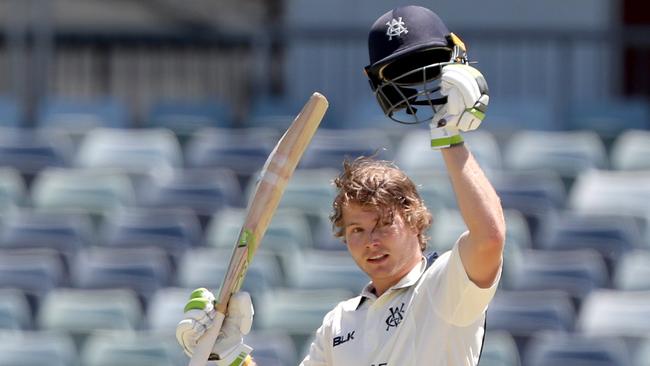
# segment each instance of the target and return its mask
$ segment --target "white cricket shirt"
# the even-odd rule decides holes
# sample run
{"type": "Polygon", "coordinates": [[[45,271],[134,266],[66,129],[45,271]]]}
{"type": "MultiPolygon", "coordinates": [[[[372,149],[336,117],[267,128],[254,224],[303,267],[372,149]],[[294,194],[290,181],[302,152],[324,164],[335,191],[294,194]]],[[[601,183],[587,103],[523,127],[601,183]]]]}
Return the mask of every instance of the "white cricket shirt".
{"type": "Polygon", "coordinates": [[[461,261],[457,242],[451,250],[442,254],[428,269],[426,258],[401,280],[378,298],[371,291],[371,285],[366,286],[361,295],[340,303],[324,317],[323,324],[317,331],[308,356],[302,361],[301,366],[413,366],[417,365],[438,366],[476,366],[481,349],[484,329],[485,312],[498,286],[501,270],[493,284],[488,288],[480,288],[469,279],[461,261]]]}

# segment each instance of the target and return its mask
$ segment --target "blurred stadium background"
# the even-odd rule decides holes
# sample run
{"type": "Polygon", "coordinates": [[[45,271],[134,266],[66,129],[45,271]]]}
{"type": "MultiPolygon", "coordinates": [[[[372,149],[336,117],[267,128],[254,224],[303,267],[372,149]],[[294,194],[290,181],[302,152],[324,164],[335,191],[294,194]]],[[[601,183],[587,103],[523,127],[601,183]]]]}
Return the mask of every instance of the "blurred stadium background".
{"type": "Polygon", "coordinates": [[[411,173],[436,216],[430,249],[446,250],[463,229],[441,161],[431,156],[423,129],[393,125],[380,114],[361,71],[366,62],[366,32],[378,15],[399,4],[414,3],[433,8],[465,42],[490,84],[492,102],[483,130],[466,135],[469,144],[493,181],[506,207],[509,233],[501,288],[488,313],[488,333],[481,366],[553,365],[650,366],[650,226],[650,10],[639,0],[494,0],[490,1],[284,0],[2,0],[0,10],[0,366],[175,366],[187,363],[172,335],[190,288],[219,285],[256,173],[284,129],[314,89],[330,98],[330,110],[291,183],[245,283],[257,305],[253,336],[248,339],[261,366],[297,364],[322,316],[335,303],[358,292],[366,280],[347,256],[343,245],[332,239],[327,218],[333,193],[330,183],[344,156],[373,153],[376,149],[411,173]]]}

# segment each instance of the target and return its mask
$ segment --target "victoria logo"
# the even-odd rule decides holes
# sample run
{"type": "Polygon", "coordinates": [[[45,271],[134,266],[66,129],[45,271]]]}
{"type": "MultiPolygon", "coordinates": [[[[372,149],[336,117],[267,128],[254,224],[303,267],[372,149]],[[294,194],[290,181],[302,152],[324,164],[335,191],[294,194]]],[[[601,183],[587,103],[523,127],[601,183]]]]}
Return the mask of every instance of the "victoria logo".
{"type": "Polygon", "coordinates": [[[397,19],[393,18],[392,20],[386,23],[387,27],[386,35],[389,37],[389,41],[392,40],[392,37],[398,37],[403,34],[407,34],[408,30],[405,25],[405,24],[402,20],[402,16],[397,19]]]}
{"type": "Polygon", "coordinates": [[[396,327],[400,324],[403,319],[404,311],[404,303],[402,303],[401,306],[391,307],[389,309],[390,313],[388,317],[386,318],[385,322],[387,325],[386,332],[387,330],[388,332],[391,327],[396,327]]]}

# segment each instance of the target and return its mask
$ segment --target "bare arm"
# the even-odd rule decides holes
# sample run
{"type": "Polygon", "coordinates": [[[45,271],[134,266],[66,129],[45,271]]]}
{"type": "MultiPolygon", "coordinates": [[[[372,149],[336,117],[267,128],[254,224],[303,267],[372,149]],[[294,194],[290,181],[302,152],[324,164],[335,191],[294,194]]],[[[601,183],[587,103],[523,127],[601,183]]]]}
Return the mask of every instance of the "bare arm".
{"type": "Polygon", "coordinates": [[[464,220],[469,230],[460,239],[459,248],[462,261],[469,278],[478,286],[483,288],[488,287],[493,283],[500,267],[504,245],[506,228],[500,200],[491,184],[469,150],[463,143],[446,149],[441,149],[456,196],[459,209],[464,220]]]}

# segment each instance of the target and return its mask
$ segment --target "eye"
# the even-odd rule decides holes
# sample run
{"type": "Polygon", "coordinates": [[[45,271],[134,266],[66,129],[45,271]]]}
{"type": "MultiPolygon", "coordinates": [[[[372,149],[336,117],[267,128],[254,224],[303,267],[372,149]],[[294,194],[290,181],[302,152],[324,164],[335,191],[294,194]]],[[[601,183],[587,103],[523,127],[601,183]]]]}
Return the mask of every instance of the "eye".
{"type": "Polygon", "coordinates": [[[365,230],[361,227],[357,226],[353,226],[348,229],[349,234],[354,234],[361,233],[365,230]]]}

